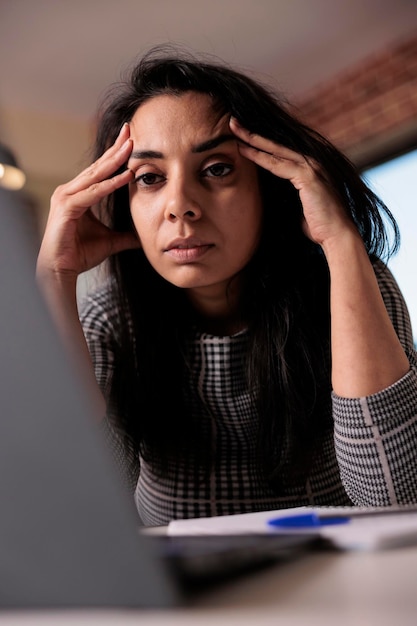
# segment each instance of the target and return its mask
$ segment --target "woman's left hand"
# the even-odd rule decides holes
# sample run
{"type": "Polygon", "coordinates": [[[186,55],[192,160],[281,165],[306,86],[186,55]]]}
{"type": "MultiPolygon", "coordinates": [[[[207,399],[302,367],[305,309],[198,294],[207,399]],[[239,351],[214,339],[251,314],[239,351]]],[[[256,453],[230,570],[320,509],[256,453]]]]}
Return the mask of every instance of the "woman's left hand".
{"type": "Polygon", "coordinates": [[[326,181],[325,172],[320,172],[319,166],[315,162],[292,150],[248,131],[239,125],[235,118],[231,118],[230,123],[231,131],[244,143],[238,142],[239,151],[244,157],[281,178],[289,180],[298,191],[303,208],[304,222],[302,226],[305,234],[313,241],[324,247],[330,241],[334,241],[347,229],[356,230],[354,224],[339,201],[335,192],[326,181]]]}
{"type": "Polygon", "coordinates": [[[326,172],[320,170],[317,163],[287,148],[247,131],[231,119],[230,126],[233,132],[245,144],[238,144],[242,155],[281,178],[289,180],[299,192],[303,208],[304,219],[303,230],[308,237],[322,246],[329,266],[330,276],[331,352],[333,391],[340,396],[350,398],[360,398],[374,394],[392,385],[409,371],[410,364],[386,310],[373,267],[359,233],[335,192],[326,181],[326,172]]]}

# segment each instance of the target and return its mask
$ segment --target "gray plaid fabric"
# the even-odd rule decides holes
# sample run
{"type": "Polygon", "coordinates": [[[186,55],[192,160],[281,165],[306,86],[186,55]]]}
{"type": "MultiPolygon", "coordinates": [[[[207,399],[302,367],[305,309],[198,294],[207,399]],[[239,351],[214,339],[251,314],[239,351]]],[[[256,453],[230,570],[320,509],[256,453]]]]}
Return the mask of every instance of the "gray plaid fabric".
{"type": "MultiPolygon", "coordinates": [[[[384,301],[397,333],[409,357],[411,368],[409,373],[392,386],[370,397],[353,399],[342,398],[335,395],[323,399],[322,410],[333,413],[334,428],[324,434],[307,479],[283,466],[280,492],[273,491],[264,479],[256,445],[258,416],[254,413],[243,373],[244,354],[247,349],[247,335],[245,331],[231,337],[220,337],[197,333],[189,345],[191,368],[185,384],[185,397],[194,417],[202,424],[210,457],[210,465],[191,455],[173,463],[162,478],[158,470],[136,457],[117,427],[117,416],[110,412],[102,427],[121,474],[134,497],[142,522],[147,525],[165,524],[172,519],[239,513],[304,505],[354,505],[371,506],[417,502],[417,356],[414,350],[408,313],[403,299],[391,274],[378,268],[377,276],[384,301]]],[[[117,331],[117,311],[110,306],[105,289],[86,298],[81,318],[100,387],[108,398],[114,364],[113,347],[117,331]]]]}

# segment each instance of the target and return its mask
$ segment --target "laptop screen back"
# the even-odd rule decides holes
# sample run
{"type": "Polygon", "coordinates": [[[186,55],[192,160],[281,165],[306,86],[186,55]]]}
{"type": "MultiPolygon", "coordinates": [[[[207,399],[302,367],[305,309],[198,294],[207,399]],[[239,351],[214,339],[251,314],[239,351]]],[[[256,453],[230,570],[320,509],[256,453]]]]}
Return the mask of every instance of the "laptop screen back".
{"type": "Polygon", "coordinates": [[[0,426],[0,607],[143,606],[170,606],[178,601],[177,589],[160,561],[156,559],[146,539],[137,532],[134,505],[120,487],[105,448],[98,445],[99,431],[89,415],[89,396],[66,357],[35,283],[36,244],[27,225],[26,206],[16,193],[0,190],[0,333],[1,365],[0,388],[1,415],[0,426]]]}

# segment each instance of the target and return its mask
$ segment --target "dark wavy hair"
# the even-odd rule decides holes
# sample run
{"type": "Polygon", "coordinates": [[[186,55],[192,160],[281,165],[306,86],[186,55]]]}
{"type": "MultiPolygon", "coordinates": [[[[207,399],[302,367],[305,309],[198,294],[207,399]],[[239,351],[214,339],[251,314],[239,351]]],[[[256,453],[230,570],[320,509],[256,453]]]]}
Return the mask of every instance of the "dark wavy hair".
{"type": "MultiPolygon", "coordinates": [[[[247,276],[241,307],[248,324],[250,345],[245,364],[249,388],[253,393],[253,405],[259,416],[259,449],[271,484],[278,484],[284,448],[296,467],[308,467],[316,440],[324,429],[330,428],[330,328],[328,267],[320,247],[304,236],[301,227],[302,208],[298,193],[289,181],[280,179],[259,168],[259,178],[264,207],[264,226],[259,248],[246,269],[247,276]]],[[[398,230],[393,216],[362,180],[352,163],[322,136],[301,122],[283,98],[258,81],[217,61],[198,58],[174,49],[158,48],[150,51],[130,70],[128,76],[109,90],[99,111],[95,159],[114,142],[123,123],[131,120],[138,107],[151,98],[164,94],[177,96],[190,91],[209,95],[217,111],[235,116],[244,127],[316,161],[358,229],[371,258],[386,258],[398,244],[398,230]],[[393,230],[391,250],[381,211],[393,230]]],[[[205,454],[198,427],[187,413],[184,403],[183,382],[187,367],[186,338],[193,321],[193,313],[182,290],[168,283],[154,271],[140,249],[116,254],[110,260],[112,296],[118,307],[121,322],[111,403],[123,429],[144,457],[161,460],[193,448],[205,454]]],[[[101,208],[113,229],[122,231],[134,229],[130,213],[127,188],[121,188],[106,200],[101,208]]]]}

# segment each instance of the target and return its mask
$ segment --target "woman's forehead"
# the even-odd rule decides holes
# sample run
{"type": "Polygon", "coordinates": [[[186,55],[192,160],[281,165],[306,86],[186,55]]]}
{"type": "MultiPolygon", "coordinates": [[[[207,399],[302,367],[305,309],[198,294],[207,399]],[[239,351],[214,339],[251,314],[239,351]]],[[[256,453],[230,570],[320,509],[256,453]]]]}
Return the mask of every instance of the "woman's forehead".
{"type": "Polygon", "coordinates": [[[186,92],[180,95],[172,94],[162,94],[151,98],[147,100],[137,109],[132,118],[131,125],[139,125],[148,123],[155,120],[163,123],[166,119],[172,121],[176,119],[183,124],[186,121],[193,123],[197,122],[212,125],[216,125],[223,120],[227,122],[227,115],[216,106],[211,96],[196,92],[186,92]]]}
{"type": "Polygon", "coordinates": [[[168,94],[160,95],[148,100],[137,109],[130,122],[131,136],[135,144],[141,144],[158,145],[162,150],[165,144],[177,143],[180,145],[185,143],[195,145],[201,142],[206,141],[222,133],[229,132],[229,115],[220,112],[209,95],[192,92],[187,92],[179,96],[168,94]]]}

